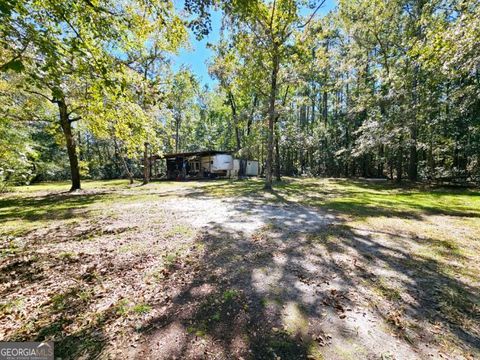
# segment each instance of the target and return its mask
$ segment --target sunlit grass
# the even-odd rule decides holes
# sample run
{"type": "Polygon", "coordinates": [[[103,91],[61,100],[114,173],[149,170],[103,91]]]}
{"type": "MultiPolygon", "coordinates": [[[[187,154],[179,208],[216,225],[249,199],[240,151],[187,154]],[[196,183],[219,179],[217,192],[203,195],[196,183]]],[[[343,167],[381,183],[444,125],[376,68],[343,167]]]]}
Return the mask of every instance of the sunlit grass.
{"type": "Polygon", "coordinates": [[[213,196],[223,197],[256,196],[275,202],[297,202],[311,206],[319,207],[346,215],[351,215],[355,217],[407,215],[415,216],[424,213],[431,213],[459,216],[473,216],[480,217],[480,192],[475,190],[417,187],[400,187],[390,183],[380,183],[339,179],[301,179],[285,178],[285,180],[274,185],[273,193],[263,191],[263,179],[254,179],[235,181],[218,181],[201,187],[203,191],[213,196]]]}
{"type": "Polygon", "coordinates": [[[395,186],[390,184],[372,183],[357,181],[326,179],[317,180],[312,179],[286,181],[277,187],[278,194],[288,200],[297,200],[307,205],[318,206],[356,216],[387,215],[393,215],[403,212],[407,215],[409,211],[415,214],[424,213],[436,213],[443,214],[480,216],[480,192],[469,190],[419,188],[415,187],[408,188],[395,186]]]}
{"type": "Polygon", "coordinates": [[[79,219],[86,219],[110,213],[112,207],[135,203],[147,202],[152,199],[152,192],[162,191],[177,187],[177,183],[167,182],[156,182],[143,186],[138,182],[133,185],[129,184],[128,180],[108,180],[104,181],[85,181],[81,183],[83,191],[69,194],[70,182],[51,182],[13,188],[11,192],[0,195],[0,236],[19,236],[31,230],[44,227],[52,223],[64,224],[73,223],[79,219]]]}

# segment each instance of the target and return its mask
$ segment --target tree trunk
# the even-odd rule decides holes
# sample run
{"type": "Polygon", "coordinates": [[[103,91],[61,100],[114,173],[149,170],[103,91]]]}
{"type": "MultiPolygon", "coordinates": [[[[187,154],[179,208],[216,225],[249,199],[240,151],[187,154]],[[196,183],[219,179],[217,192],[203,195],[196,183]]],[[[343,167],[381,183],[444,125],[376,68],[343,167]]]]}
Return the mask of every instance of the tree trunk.
{"type": "Polygon", "coordinates": [[[328,93],[325,89],[323,92],[323,98],[322,111],[322,115],[325,126],[327,126],[328,116],[328,93]]]}
{"type": "Polygon", "coordinates": [[[144,150],[143,169],[143,184],[148,184],[150,179],[149,172],[150,168],[149,163],[148,152],[148,148],[149,144],[145,142],[144,146],[144,150]]]}
{"type": "Polygon", "coordinates": [[[418,173],[418,163],[417,140],[417,131],[418,133],[417,124],[418,120],[417,119],[418,115],[417,112],[418,98],[419,96],[417,86],[418,88],[419,65],[415,65],[414,69],[413,92],[412,96],[413,98],[413,117],[412,122],[410,126],[410,138],[409,155],[409,159],[408,176],[410,181],[417,181],[418,173]]]}
{"type": "MultiPolygon", "coordinates": [[[[322,100],[322,115],[325,126],[327,126],[328,118],[328,97],[327,84],[329,68],[326,66],[324,72],[324,78],[322,100]]],[[[328,39],[325,45],[325,53],[328,54],[329,50],[329,44],[328,39]]]]}
{"type": "Polygon", "coordinates": [[[129,180],[129,184],[132,185],[134,182],[133,174],[131,172],[128,167],[128,165],[124,157],[122,155],[121,160],[122,158],[122,162],[129,180]]]}
{"type": "Polygon", "coordinates": [[[254,112],[257,105],[257,96],[255,93],[253,100],[253,105],[251,110],[250,115],[247,121],[247,136],[249,136],[251,132],[251,127],[253,122],[254,112]]]}
{"type": "Polygon", "coordinates": [[[377,176],[381,178],[385,177],[384,176],[384,146],[382,143],[379,148],[379,161],[377,169],[377,176]]]}
{"type": "Polygon", "coordinates": [[[70,191],[81,190],[80,175],[78,159],[76,151],[76,144],[75,139],[72,132],[71,121],[68,113],[66,104],[64,98],[56,101],[59,109],[60,121],[63,133],[65,137],[70,166],[71,175],[71,179],[72,185],[70,191]]]}
{"type": "Polygon", "coordinates": [[[275,160],[276,158],[275,165],[275,176],[277,181],[281,181],[281,167],[280,160],[281,162],[280,156],[279,139],[279,135],[278,124],[276,124],[275,135],[275,160]]]}
{"type": "Polygon", "coordinates": [[[122,153],[115,138],[114,139],[115,151],[117,155],[117,157],[121,159],[122,163],[123,166],[128,178],[129,178],[129,182],[131,185],[135,182],[134,181],[133,175],[129,168],[125,158],[122,153]]]}
{"type": "Polygon", "coordinates": [[[429,176],[430,180],[433,180],[435,177],[435,161],[433,153],[433,130],[431,130],[430,134],[429,145],[428,158],[429,176]]]}
{"type": "Polygon", "coordinates": [[[417,140],[417,131],[415,123],[411,128],[410,130],[411,142],[409,150],[409,171],[408,173],[410,182],[411,181],[417,181],[418,173],[418,163],[417,140]]]}
{"type": "Polygon", "coordinates": [[[236,149],[237,151],[241,149],[241,142],[239,129],[238,122],[238,117],[236,109],[236,104],[232,93],[229,90],[228,95],[229,101],[232,113],[233,120],[234,124],[234,128],[236,141],[236,149]]]}
{"type": "Polygon", "coordinates": [[[175,120],[176,131],[175,136],[175,150],[178,154],[179,150],[179,135],[180,121],[180,116],[178,115],[176,115],[175,120]]]}
{"type": "Polygon", "coordinates": [[[271,76],[270,91],[269,99],[268,122],[267,152],[266,167],[266,178],[264,188],[266,190],[272,190],[272,172],[274,140],[274,133],[275,111],[275,104],[277,92],[277,79],[279,67],[279,58],[276,47],[273,52],[273,60],[271,76]]]}
{"type": "MultiPolygon", "coordinates": [[[[278,123],[280,116],[276,114],[274,123],[275,137],[275,149],[276,153],[275,159],[276,157],[275,168],[275,176],[277,181],[281,181],[281,168],[280,149],[279,145],[280,131],[278,123]]],[[[282,102],[282,106],[286,106],[287,95],[288,97],[289,86],[287,86],[282,102]]]]}
{"type": "Polygon", "coordinates": [[[398,149],[397,168],[396,180],[399,184],[402,180],[403,174],[403,140],[401,137],[400,142],[399,149],[398,149]]]}

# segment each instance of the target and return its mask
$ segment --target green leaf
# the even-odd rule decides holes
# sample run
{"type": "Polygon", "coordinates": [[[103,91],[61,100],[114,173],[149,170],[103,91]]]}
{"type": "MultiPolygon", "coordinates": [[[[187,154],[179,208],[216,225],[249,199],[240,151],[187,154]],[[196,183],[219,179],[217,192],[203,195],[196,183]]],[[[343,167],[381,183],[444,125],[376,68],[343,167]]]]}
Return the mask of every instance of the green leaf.
{"type": "Polygon", "coordinates": [[[22,72],[25,68],[21,60],[17,59],[15,59],[10,61],[0,68],[1,69],[4,71],[12,70],[18,73],[22,72]]]}

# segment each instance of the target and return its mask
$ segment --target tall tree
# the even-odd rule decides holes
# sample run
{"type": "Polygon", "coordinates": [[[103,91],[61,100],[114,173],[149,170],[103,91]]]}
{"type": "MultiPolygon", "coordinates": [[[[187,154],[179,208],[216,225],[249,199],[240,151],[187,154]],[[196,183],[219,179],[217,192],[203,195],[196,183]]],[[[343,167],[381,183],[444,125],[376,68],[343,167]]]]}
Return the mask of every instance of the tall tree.
{"type": "Polygon", "coordinates": [[[239,36],[243,36],[256,45],[257,49],[254,54],[258,57],[258,63],[269,80],[269,88],[267,92],[268,105],[267,116],[267,149],[265,190],[272,189],[274,140],[274,130],[277,113],[276,103],[279,91],[280,81],[279,76],[280,68],[288,61],[292,51],[290,41],[295,30],[307,27],[315,14],[325,1],[321,2],[307,19],[302,18],[299,13],[303,2],[290,0],[276,0],[272,2],[263,2],[257,1],[248,3],[242,3],[228,13],[231,25],[231,30],[239,36]]]}
{"type": "Polygon", "coordinates": [[[182,26],[181,22],[175,19],[173,3],[158,1],[129,1],[119,4],[115,1],[105,0],[94,2],[87,1],[83,2],[70,0],[62,2],[14,1],[0,8],[2,23],[0,27],[1,38],[8,40],[3,44],[12,58],[2,64],[2,69],[20,71],[25,75],[24,91],[41,97],[58,107],[58,122],[64,137],[70,164],[72,185],[71,190],[80,189],[80,173],[74,128],[75,122],[81,119],[91,82],[102,80],[106,89],[116,81],[112,73],[118,72],[123,63],[123,54],[147,46],[156,46],[148,42],[150,33],[158,27],[165,28],[172,24],[172,33],[176,33],[175,29],[182,26]]]}

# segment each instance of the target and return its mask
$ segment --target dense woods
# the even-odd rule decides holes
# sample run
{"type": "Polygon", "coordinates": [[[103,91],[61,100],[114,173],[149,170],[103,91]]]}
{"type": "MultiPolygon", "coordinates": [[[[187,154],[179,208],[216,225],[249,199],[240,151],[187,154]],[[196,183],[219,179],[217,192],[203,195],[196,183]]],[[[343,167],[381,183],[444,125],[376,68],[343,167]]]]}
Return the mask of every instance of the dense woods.
{"type": "Polygon", "coordinates": [[[110,178],[143,176],[144,155],[203,149],[230,150],[242,156],[258,159],[263,165],[267,188],[283,175],[304,175],[338,177],[388,177],[394,180],[480,182],[480,6],[476,0],[375,0],[339,1],[334,11],[320,16],[323,3],[290,0],[217,2],[210,0],[187,0],[182,8],[165,1],[65,1],[61,2],[8,0],[0,5],[0,70],[0,178],[2,185],[71,178],[73,190],[80,188],[80,178],[110,178]],[[209,64],[209,73],[217,80],[214,88],[203,87],[189,68],[174,69],[171,56],[188,43],[188,32],[207,38],[210,31],[210,12],[215,8],[223,11],[222,40],[209,46],[216,52],[209,64]]]}

